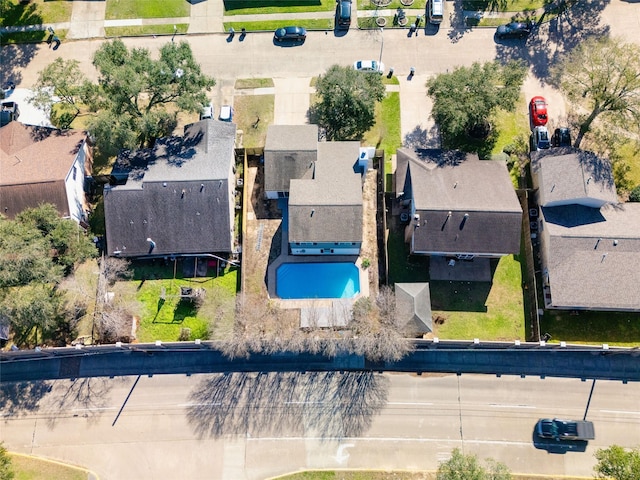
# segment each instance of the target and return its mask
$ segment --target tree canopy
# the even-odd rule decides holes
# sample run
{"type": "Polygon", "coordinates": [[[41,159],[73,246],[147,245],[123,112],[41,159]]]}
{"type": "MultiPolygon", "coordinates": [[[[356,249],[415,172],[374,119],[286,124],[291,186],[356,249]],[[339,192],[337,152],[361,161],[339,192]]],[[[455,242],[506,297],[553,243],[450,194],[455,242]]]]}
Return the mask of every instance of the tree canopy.
{"type": "Polygon", "coordinates": [[[456,448],[452,452],[450,459],[440,463],[436,475],[436,480],[510,480],[512,477],[508,468],[503,464],[492,459],[487,460],[488,467],[483,466],[476,455],[465,455],[460,449],[456,448]]]}
{"type": "Polygon", "coordinates": [[[188,42],[168,43],[161,47],[158,59],[154,59],[148,49],[134,47],[130,51],[121,40],[117,39],[101,45],[94,55],[93,64],[99,73],[98,84],[90,82],[80,70],[77,62],[59,58],[40,72],[32,102],[48,108],[55,102],[59,102],[72,113],[52,118],[59,127],[67,127],[80,110],[81,105],[93,114],[87,126],[100,152],[108,156],[116,155],[120,149],[152,146],[156,139],[171,134],[176,127],[178,111],[197,113],[208,101],[206,94],[215,84],[215,79],[202,73],[200,66],[195,60],[188,42]]]}
{"type": "Polygon", "coordinates": [[[357,71],[353,68],[334,65],[328,69],[325,75],[320,76],[316,85],[316,92],[320,100],[310,108],[310,117],[323,129],[328,140],[358,140],[375,124],[375,102],[383,100],[385,93],[385,88],[379,75],[375,73],[357,71]]]}
{"type": "Polygon", "coordinates": [[[14,332],[14,343],[23,343],[32,332],[44,334],[62,330],[70,330],[64,324],[73,316],[74,306],[66,304],[57,287],[64,275],[71,272],[77,263],[96,255],[96,249],[93,243],[73,220],[60,218],[55,208],[48,203],[35,208],[23,211],[12,220],[0,216],[0,316],[9,319],[14,332]]]}
{"type": "Polygon", "coordinates": [[[604,37],[587,39],[570,53],[552,70],[554,81],[571,102],[587,113],[579,114],[579,131],[573,146],[579,148],[583,137],[590,131],[592,124],[600,115],[625,130],[631,127],[637,131],[640,124],[640,47],[630,44],[623,44],[620,40],[604,37]]]}
{"type": "Polygon", "coordinates": [[[626,449],[617,445],[613,445],[605,449],[598,449],[594,455],[598,462],[594,468],[597,478],[603,478],[615,480],[637,480],[640,476],[640,449],[626,449]]]}
{"type": "Polygon", "coordinates": [[[491,116],[498,107],[511,111],[520,95],[520,89],[526,74],[526,67],[520,62],[511,61],[504,66],[497,62],[475,63],[469,67],[459,67],[449,73],[443,73],[429,79],[426,85],[428,94],[433,100],[432,115],[440,130],[445,146],[451,147],[467,135],[491,123],[491,116]]]}

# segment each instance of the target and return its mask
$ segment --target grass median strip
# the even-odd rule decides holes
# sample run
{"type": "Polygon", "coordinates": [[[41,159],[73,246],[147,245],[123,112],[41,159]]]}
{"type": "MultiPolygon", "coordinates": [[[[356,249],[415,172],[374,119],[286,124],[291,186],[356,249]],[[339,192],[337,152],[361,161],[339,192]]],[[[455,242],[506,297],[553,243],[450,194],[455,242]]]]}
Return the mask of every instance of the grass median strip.
{"type": "Polygon", "coordinates": [[[298,19],[294,20],[277,20],[269,21],[247,22],[224,22],[224,29],[228,32],[230,28],[233,28],[237,34],[244,28],[249,32],[254,31],[275,31],[276,29],[288,26],[297,26],[306,28],[308,30],[329,30],[333,28],[333,19],[298,19]]]}
{"type": "MultiPolygon", "coordinates": [[[[116,27],[105,27],[105,37],[111,37],[143,36],[152,35],[173,35],[174,31],[174,24],[157,24],[155,25],[132,26],[116,27]]],[[[188,29],[189,24],[176,24],[177,29],[176,30],[177,35],[181,35],[186,34],[188,29]]],[[[180,40],[179,36],[175,40],[180,40]]]]}

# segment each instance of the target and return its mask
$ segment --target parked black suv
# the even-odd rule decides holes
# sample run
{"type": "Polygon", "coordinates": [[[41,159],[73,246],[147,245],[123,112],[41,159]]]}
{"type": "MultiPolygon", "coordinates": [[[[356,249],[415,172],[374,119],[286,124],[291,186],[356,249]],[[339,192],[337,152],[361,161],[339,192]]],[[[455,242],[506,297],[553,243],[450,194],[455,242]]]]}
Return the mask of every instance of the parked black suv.
{"type": "Polygon", "coordinates": [[[336,22],[337,28],[345,30],[349,29],[351,22],[351,0],[337,0],[336,18],[336,22]]]}

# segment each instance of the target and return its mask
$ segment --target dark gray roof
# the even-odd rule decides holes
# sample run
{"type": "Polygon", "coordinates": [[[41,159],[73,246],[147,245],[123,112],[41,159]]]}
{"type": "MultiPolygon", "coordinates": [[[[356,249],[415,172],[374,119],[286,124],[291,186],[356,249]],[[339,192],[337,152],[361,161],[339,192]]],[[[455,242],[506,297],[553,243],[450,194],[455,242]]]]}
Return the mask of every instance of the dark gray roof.
{"type": "Polygon", "coordinates": [[[640,204],[628,203],[616,206],[607,205],[598,210],[575,205],[541,209],[542,227],[541,233],[546,262],[545,268],[548,273],[552,305],[558,308],[583,308],[599,310],[631,310],[640,311],[640,244],[640,204]]]}
{"type": "Polygon", "coordinates": [[[413,232],[413,252],[486,254],[499,255],[519,252],[522,215],[522,210],[505,164],[499,161],[480,161],[475,155],[426,149],[415,150],[399,149],[398,161],[403,163],[407,180],[398,180],[398,184],[410,185],[408,194],[412,197],[419,218],[413,222],[417,226],[413,232]]]}
{"type": "Polygon", "coordinates": [[[318,144],[318,160],[315,164],[313,179],[292,179],[289,200],[289,241],[294,242],[362,242],[362,219],[363,213],[361,174],[353,169],[359,157],[359,142],[323,142],[318,144]]]}
{"type": "Polygon", "coordinates": [[[403,330],[406,335],[413,336],[431,332],[433,329],[429,283],[395,283],[396,311],[397,316],[403,325],[403,330]]]}
{"type": "Polygon", "coordinates": [[[264,153],[265,191],[281,191],[288,192],[290,188],[289,184],[291,179],[299,179],[310,175],[313,169],[313,164],[317,159],[318,131],[317,125],[269,125],[264,153]]]}
{"type": "Polygon", "coordinates": [[[546,151],[535,152],[531,153],[531,167],[534,183],[534,187],[538,188],[538,204],[545,206],[553,206],[573,204],[579,204],[591,207],[598,208],[606,203],[618,203],[611,165],[609,161],[598,157],[595,153],[571,148],[553,148],[546,151]]]}
{"type": "Polygon", "coordinates": [[[158,140],[152,150],[143,150],[138,158],[135,154],[127,153],[121,156],[119,169],[127,159],[135,158],[136,168],[126,184],[106,188],[104,197],[108,252],[120,251],[122,256],[165,255],[187,253],[232,252],[231,220],[233,215],[235,182],[232,170],[234,163],[235,124],[213,120],[205,120],[185,127],[185,137],[170,137],[158,140]],[[150,253],[147,238],[151,238],[157,246],[150,253]],[[138,161],[144,157],[148,162],[146,168],[138,161]]]}

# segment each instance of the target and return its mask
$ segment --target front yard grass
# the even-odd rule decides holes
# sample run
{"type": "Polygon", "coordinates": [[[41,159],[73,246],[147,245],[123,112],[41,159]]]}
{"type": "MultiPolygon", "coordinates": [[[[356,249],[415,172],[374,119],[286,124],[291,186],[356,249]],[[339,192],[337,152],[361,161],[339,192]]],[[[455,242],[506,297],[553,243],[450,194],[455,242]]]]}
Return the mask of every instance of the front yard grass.
{"type": "Polygon", "coordinates": [[[147,0],[143,1],[135,0],[107,0],[105,18],[108,20],[118,19],[141,18],[167,18],[188,17],[190,14],[190,4],[184,0],[147,0]]]}
{"type": "MultiPolygon", "coordinates": [[[[414,0],[412,4],[408,6],[404,5],[398,0],[392,0],[388,6],[382,7],[386,10],[396,10],[399,8],[415,10],[425,10],[427,0],[414,0]]],[[[381,8],[374,4],[371,0],[358,0],[358,10],[375,10],[381,8]]]]}
{"type": "Polygon", "coordinates": [[[335,0],[224,0],[225,15],[265,14],[276,13],[295,13],[325,11],[330,11],[335,9],[335,0]]]}
{"type": "Polygon", "coordinates": [[[274,109],[275,95],[269,94],[267,95],[236,95],[234,99],[235,120],[238,130],[242,130],[243,134],[242,146],[246,148],[251,148],[264,147],[266,138],[267,126],[273,123],[274,115],[274,109]]]}
{"type": "Polygon", "coordinates": [[[494,0],[463,0],[462,5],[463,10],[478,11],[487,11],[496,12],[500,11],[505,12],[518,12],[530,10],[535,10],[544,7],[544,0],[507,0],[506,2],[494,0]]]}
{"type": "MultiPolygon", "coordinates": [[[[71,19],[72,2],[60,0],[32,0],[28,3],[24,4],[17,0],[9,0],[3,4],[2,10],[0,10],[0,25],[5,26],[18,26],[35,25],[67,22],[71,19]]],[[[6,43],[6,38],[3,34],[3,43],[6,43]]]]}
{"type": "Polygon", "coordinates": [[[265,88],[274,87],[274,81],[270,78],[245,78],[243,79],[236,79],[234,87],[236,89],[246,89],[265,88]]]}

